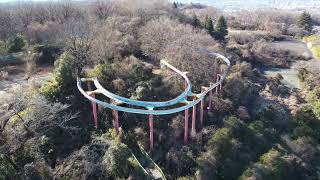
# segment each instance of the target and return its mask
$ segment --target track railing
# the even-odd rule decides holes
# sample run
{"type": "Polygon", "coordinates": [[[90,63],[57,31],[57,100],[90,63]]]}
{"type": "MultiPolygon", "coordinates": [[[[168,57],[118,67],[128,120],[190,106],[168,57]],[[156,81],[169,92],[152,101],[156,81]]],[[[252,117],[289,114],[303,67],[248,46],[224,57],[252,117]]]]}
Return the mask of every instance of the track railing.
{"type": "Polygon", "coordinates": [[[77,82],[77,86],[79,90],[86,98],[92,102],[93,114],[95,125],[97,128],[97,104],[102,107],[112,109],[115,118],[114,123],[115,128],[117,132],[119,131],[118,116],[118,111],[132,113],[149,115],[150,137],[150,149],[153,150],[153,127],[154,115],[163,115],[177,113],[185,110],[185,128],[184,139],[185,145],[188,141],[188,122],[189,116],[188,109],[192,107],[193,108],[192,119],[192,127],[191,136],[194,137],[196,132],[196,105],[201,102],[200,121],[202,126],[203,120],[203,115],[204,99],[208,93],[209,95],[209,110],[211,110],[211,104],[212,92],[215,88],[218,94],[219,88],[222,92],[222,83],[226,78],[231,66],[230,61],[225,57],[217,53],[210,52],[205,49],[201,49],[200,51],[207,54],[212,57],[216,57],[224,61],[227,66],[223,74],[218,74],[216,82],[210,82],[209,87],[202,87],[202,92],[197,94],[192,92],[192,84],[185,72],[179,70],[164,60],[161,60],[161,64],[165,66],[178,74],[184,78],[185,84],[185,89],[180,95],[173,99],[166,101],[143,101],[135,100],[123,97],[115,94],[105,89],[99,82],[97,78],[78,78],[77,82]],[[100,100],[96,98],[96,94],[101,94],[110,99],[110,103],[100,100]],[[83,90],[83,84],[88,84],[88,91],[83,90]],[[92,91],[91,84],[93,83],[96,89],[92,91]],[[123,104],[132,105],[127,107],[119,106],[123,104]],[[181,106],[173,108],[169,107],[174,105],[181,105],[181,106]],[[193,101],[189,101],[187,97],[192,97],[193,101]],[[156,109],[161,108],[163,109],[156,109]]]}

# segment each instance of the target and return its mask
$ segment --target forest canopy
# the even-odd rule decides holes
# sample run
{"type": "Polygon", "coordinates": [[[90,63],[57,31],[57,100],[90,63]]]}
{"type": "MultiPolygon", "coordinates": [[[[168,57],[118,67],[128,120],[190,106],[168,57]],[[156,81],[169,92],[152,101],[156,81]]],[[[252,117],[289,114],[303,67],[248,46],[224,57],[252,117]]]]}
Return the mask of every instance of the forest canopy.
{"type": "MultiPolygon", "coordinates": [[[[0,5],[0,179],[189,179],[319,179],[320,159],[320,87],[319,62],[314,54],[302,52],[303,48],[308,49],[307,43],[311,43],[316,50],[319,35],[315,28],[320,25],[320,17],[317,13],[276,10],[238,11],[230,12],[199,4],[185,4],[163,0],[97,0],[88,2],[69,1],[45,2],[21,2],[11,5],[0,5]],[[196,111],[196,132],[188,144],[184,143],[184,112],[163,116],[154,116],[154,150],[150,150],[148,116],[119,112],[120,132],[114,130],[115,112],[98,105],[98,128],[94,124],[91,103],[78,91],[77,77],[97,77],[103,87],[118,95],[137,100],[154,101],[166,101],[179,95],[184,87],[183,79],[161,67],[160,61],[164,59],[187,74],[193,85],[193,92],[200,93],[203,87],[215,82],[217,75],[223,73],[226,69],[221,60],[204,53],[203,49],[221,54],[231,60],[231,69],[220,90],[214,91],[211,99],[204,99],[203,125],[199,123],[200,103],[196,111]],[[283,75],[268,76],[262,71],[269,69],[293,69],[303,88],[286,87],[283,75]],[[298,44],[299,49],[287,48],[298,44]],[[296,63],[303,63],[296,68],[292,68],[296,63]]],[[[187,124],[191,130],[193,111],[189,109],[187,124]]],[[[110,101],[98,94],[102,101],[110,101]]]]}

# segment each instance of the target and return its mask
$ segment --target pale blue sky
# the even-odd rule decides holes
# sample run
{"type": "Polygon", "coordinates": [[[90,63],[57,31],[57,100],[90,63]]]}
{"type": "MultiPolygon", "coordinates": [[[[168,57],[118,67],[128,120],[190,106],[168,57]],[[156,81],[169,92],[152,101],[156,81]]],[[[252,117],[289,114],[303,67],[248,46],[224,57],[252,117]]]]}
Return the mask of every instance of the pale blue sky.
{"type": "MultiPolygon", "coordinates": [[[[176,0],[178,2],[188,3],[192,2],[196,3],[200,2],[204,4],[210,4],[210,0],[193,0],[192,1],[188,0],[176,0]]],[[[14,2],[19,0],[0,0],[0,3],[5,2],[14,2]]],[[[44,0],[31,0],[34,1],[46,1],[44,0]]],[[[170,0],[170,1],[174,1],[175,0],[170,0]]],[[[211,1],[215,1],[213,0],[211,0],[211,1]]]]}
{"type": "MultiPolygon", "coordinates": [[[[0,3],[7,2],[16,2],[20,0],[0,0],[0,3]]],[[[34,1],[44,1],[42,0],[31,0],[34,1]]],[[[21,2],[23,2],[22,0],[21,2]]]]}

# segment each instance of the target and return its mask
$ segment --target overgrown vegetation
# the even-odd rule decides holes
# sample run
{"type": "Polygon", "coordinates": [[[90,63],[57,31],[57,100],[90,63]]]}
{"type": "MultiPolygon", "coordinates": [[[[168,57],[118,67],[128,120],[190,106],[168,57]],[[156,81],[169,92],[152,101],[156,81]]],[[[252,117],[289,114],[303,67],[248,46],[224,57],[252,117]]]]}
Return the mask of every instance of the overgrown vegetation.
{"type": "MultiPolygon", "coordinates": [[[[224,72],[225,68],[221,60],[206,55],[205,50],[217,52],[230,58],[232,66],[231,71],[223,85],[223,91],[212,98],[212,111],[205,111],[203,128],[197,124],[197,136],[187,145],[183,144],[184,113],[155,117],[155,150],[149,154],[164,172],[168,179],[231,179],[319,179],[320,127],[320,74],[318,69],[306,66],[299,69],[298,75],[305,87],[306,92],[285,87],[281,82],[282,76],[267,78],[259,71],[267,67],[290,67],[293,62],[308,59],[289,50],[277,49],[271,44],[304,36],[304,42],[318,41],[318,35],[312,35],[312,18],[317,18],[305,12],[301,14],[270,10],[264,10],[253,12],[222,12],[214,8],[195,4],[191,5],[155,0],[144,0],[104,1],[100,0],[88,3],[70,2],[24,3],[7,8],[0,8],[0,56],[10,56],[18,52],[24,55],[26,63],[36,66],[27,70],[30,77],[42,67],[54,67],[53,79],[39,88],[31,85],[11,89],[6,96],[0,97],[0,179],[153,179],[154,174],[144,171],[147,161],[142,155],[138,143],[147,150],[149,134],[147,117],[139,115],[119,112],[121,129],[118,135],[113,128],[113,118],[111,110],[98,107],[98,130],[93,125],[90,104],[79,92],[76,85],[77,77],[97,77],[103,86],[114,93],[128,98],[149,101],[164,101],[175,97],[183,90],[184,81],[160,66],[159,61],[163,58],[189,75],[195,92],[201,92],[201,87],[207,85],[215,80],[217,74],[224,72]]],[[[0,80],[7,80],[12,74],[9,67],[0,67],[0,80]]],[[[99,96],[104,101],[110,101],[99,96]]]]}
{"type": "Polygon", "coordinates": [[[312,50],[313,53],[316,58],[320,59],[320,45],[317,45],[313,46],[311,50],[312,50]]]}

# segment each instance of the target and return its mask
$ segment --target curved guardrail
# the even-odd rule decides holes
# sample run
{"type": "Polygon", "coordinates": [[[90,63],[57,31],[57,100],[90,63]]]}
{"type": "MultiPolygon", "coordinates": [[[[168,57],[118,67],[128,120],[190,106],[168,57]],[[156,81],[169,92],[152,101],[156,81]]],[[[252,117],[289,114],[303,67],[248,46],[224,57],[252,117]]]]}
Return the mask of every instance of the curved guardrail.
{"type": "Polygon", "coordinates": [[[210,52],[205,49],[200,50],[206,53],[211,56],[215,56],[223,60],[226,64],[227,68],[224,72],[219,81],[206,88],[205,87],[205,91],[199,94],[192,93],[192,84],[185,72],[183,72],[174,67],[167,62],[163,60],[160,62],[164,65],[177,73],[183,77],[187,83],[186,87],[182,94],[172,100],[161,102],[141,101],[129,99],[115,94],[103,88],[96,78],[78,78],[77,82],[77,86],[79,90],[87,99],[104,107],[119,111],[140,114],[156,115],[160,115],[171,114],[183,111],[192,107],[197,104],[211,91],[222,83],[225,79],[230,69],[231,65],[229,60],[225,57],[217,53],[210,52]],[[86,92],[82,87],[82,82],[93,82],[96,87],[96,90],[86,92]],[[92,94],[96,94],[100,93],[114,101],[114,104],[109,103],[99,100],[92,96],[92,94]],[[155,110],[156,108],[163,107],[168,107],[177,104],[186,104],[180,107],[171,109],[163,110],[155,110]],[[131,108],[118,106],[119,103],[124,103],[130,105],[139,106],[145,108],[143,109],[131,108]],[[196,101],[188,101],[186,97],[197,97],[196,101]]]}

